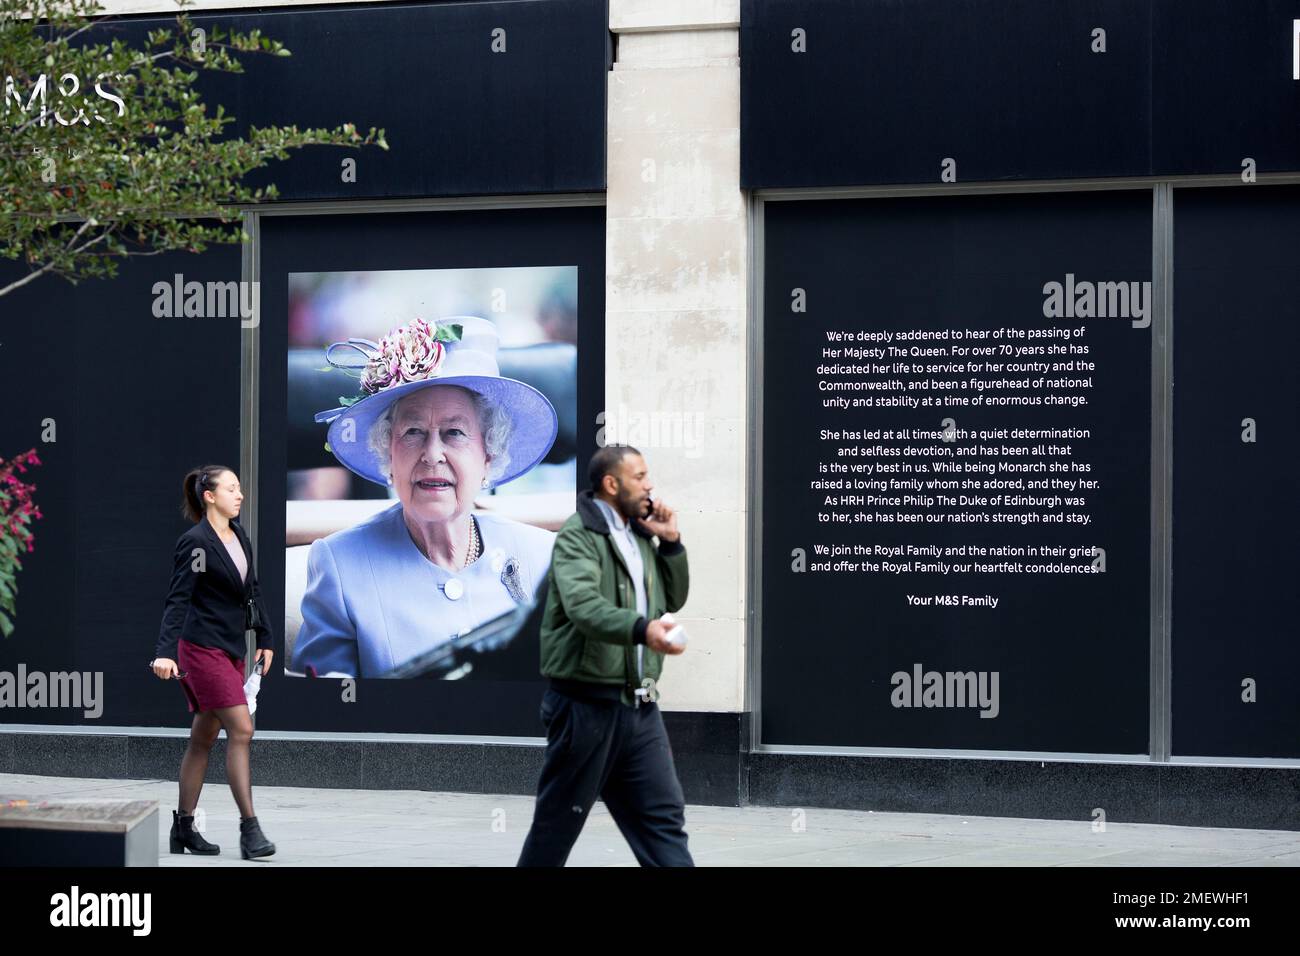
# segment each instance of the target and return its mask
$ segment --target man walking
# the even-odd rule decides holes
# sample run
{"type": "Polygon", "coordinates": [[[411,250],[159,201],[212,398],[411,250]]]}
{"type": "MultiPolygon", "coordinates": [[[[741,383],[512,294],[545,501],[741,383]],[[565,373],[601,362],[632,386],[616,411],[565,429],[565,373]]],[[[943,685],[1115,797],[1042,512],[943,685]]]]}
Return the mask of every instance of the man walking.
{"type": "Polygon", "coordinates": [[[589,466],[590,489],[579,494],[577,512],[567,520],[556,537],[549,574],[549,591],[540,633],[542,673],[551,680],[540,709],[548,740],[532,824],[519,861],[519,866],[562,866],[599,795],[642,866],[693,866],[684,829],[684,799],[654,690],[665,654],[680,654],[685,646],[666,639],[671,626],[662,620],[663,613],[677,611],[686,601],[689,585],[687,559],[672,509],[651,499],[652,487],[642,455],[628,445],[598,449],[589,466]]]}

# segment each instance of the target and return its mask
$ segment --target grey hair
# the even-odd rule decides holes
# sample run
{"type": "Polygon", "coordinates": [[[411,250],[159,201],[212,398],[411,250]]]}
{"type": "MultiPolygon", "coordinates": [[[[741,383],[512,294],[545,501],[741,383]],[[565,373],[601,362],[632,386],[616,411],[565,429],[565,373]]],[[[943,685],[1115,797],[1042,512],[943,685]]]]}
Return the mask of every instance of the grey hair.
{"type": "MultiPolygon", "coordinates": [[[[490,484],[495,484],[511,464],[508,449],[513,430],[513,421],[504,407],[492,399],[480,393],[465,389],[471,397],[483,435],[485,450],[490,459],[488,463],[488,478],[490,484]]],[[[377,455],[382,473],[391,472],[391,455],[390,448],[394,412],[401,399],[389,405],[384,414],[372,424],[367,439],[369,448],[377,455]]]]}

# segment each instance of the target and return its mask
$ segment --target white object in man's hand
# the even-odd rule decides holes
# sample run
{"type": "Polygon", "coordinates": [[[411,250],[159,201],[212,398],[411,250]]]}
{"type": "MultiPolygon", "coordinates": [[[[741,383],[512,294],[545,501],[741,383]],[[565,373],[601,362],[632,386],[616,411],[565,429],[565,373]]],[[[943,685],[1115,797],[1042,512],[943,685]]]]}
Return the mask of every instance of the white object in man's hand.
{"type": "Polygon", "coordinates": [[[669,634],[675,624],[666,616],[650,621],[647,625],[645,639],[646,646],[652,650],[661,654],[672,655],[680,654],[685,650],[685,645],[669,639],[669,634]]]}
{"type": "Polygon", "coordinates": [[[677,622],[671,613],[665,613],[660,619],[669,629],[665,639],[669,642],[684,648],[687,642],[687,637],[684,627],[677,622]]]}

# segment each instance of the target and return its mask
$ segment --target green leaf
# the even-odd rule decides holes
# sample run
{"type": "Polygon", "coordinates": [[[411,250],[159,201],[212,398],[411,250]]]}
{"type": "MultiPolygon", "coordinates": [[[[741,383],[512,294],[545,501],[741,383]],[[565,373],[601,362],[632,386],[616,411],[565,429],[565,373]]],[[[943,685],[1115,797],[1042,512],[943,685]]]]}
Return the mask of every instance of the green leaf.
{"type": "MultiPolygon", "coordinates": [[[[378,145],[372,136],[360,140],[357,131],[295,125],[250,130],[238,138],[226,135],[236,119],[194,87],[203,71],[243,72],[240,55],[289,56],[291,51],[258,30],[240,34],[211,27],[206,54],[198,64],[191,48],[191,22],[177,17],[178,30],[151,30],[144,39],[97,44],[66,41],[95,23],[84,15],[95,4],[73,0],[65,7],[0,0],[0,28],[7,22],[6,11],[25,9],[50,14],[40,28],[0,29],[0,73],[15,72],[17,63],[85,77],[103,72],[117,76],[114,89],[127,100],[126,114],[89,127],[29,129],[6,150],[0,142],[0,257],[75,283],[80,279],[112,277],[121,258],[132,255],[203,248],[201,241],[232,243],[246,239],[237,220],[229,222],[220,214],[234,207],[279,196],[273,185],[256,192],[243,185],[249,172],[289,158],[304,145],[378,145]],[[53,223],[71,213],[106,230],[90,247],[68,247],[68,234],[53,223]],[[61,154],[66,147],[72,162],[60,161],[58,182],[52,185],[31,174],[34,148],[61,154]],[[212,216],[228,228],[195,232],[173,222],[176,214],[212,216]]],[[[0,299],[13,290],[0,280],[0,299]]]]}

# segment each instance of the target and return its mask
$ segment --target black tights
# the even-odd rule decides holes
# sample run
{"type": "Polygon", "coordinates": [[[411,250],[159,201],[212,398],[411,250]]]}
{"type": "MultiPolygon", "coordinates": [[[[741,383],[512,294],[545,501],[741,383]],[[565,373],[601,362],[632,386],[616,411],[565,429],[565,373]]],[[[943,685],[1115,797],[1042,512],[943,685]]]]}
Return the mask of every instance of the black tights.
{"type": "Polygon", "coordinates": [[[181,815],[194,815],[206,773],[211,748],[221,728],[225,727],[227,738],[227,778],[241,817],[254,817],[250,771],[250,745],[253,734],[253,723],[246,705],[196,712],[193,722],[188,746],[181,763],[179,787],[180,792],[178,809],[181,815]]]}

